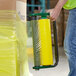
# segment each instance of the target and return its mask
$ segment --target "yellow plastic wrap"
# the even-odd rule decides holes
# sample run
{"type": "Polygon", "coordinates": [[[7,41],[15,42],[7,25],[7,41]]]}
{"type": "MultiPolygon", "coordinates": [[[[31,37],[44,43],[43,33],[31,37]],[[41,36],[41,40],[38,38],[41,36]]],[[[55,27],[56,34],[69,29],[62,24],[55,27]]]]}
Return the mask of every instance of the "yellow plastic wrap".
{"type": "Polygon", "coordinates": [[[50,65],[54,64],[53,63],[53,59],[52,50],[52,46],[51,33],[50,20],[51,19],[40,19],[39,21],[38,19],[39,27],[39,32],[40,46],[40,60],[41,58],[40,62],[41,60],[41,65],[45,66],[50,65]]]}
{"type": "Polygon", "coordinates": [[[26,38],[27,38],[26,34],[26,30],[25,23],[22,22],[19,18],[16,12],[17,11],[0,11],[0,76],[29,76],[28,64],[27,60],[26,45],[26,38]]]}

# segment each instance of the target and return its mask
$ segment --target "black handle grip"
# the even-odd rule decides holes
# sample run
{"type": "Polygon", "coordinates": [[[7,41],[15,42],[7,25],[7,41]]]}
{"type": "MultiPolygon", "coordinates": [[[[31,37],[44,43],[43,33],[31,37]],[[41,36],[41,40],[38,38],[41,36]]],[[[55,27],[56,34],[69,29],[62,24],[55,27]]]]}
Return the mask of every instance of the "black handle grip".
{"type": "Polygon", "coordinates": [[[57,65],[59,61],[58,49],[58,45],[57,36],[57,32],[56,25],[56,21],[54,21],[53,24],[53,29],[54,35],[54,39],[55,51],[55,57],[56,63],[55,61],[54,67],[57,66],[57,65]]]}

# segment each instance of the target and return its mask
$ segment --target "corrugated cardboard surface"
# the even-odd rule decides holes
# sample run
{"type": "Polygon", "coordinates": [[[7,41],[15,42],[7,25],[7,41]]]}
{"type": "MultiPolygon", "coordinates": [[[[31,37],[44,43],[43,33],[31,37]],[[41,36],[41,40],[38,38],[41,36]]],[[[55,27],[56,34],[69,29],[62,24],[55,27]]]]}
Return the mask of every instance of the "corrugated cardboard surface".
{"type": "Polygon", "coordinates": [[[26,1],[28,0],[0,0],[0,10],[16,10],[18,13],[20,17],[23,21],[26,21],[26,1]]]}
{"type": "Polygon", "coordinates": [[[15,10],[16,8],[16,0],[0,0],[0,10],[15,10]]]}
{"type": "Polygon", "coordinates": [[[19,1],[26,2],[26,0],[0,0],[0,10],[16,10],[16,1],[19,1]]]}
{"type": "Polygon", "coordinates": [[[26,2],[28,0],[16,0],[19,1],[26,2]]]}

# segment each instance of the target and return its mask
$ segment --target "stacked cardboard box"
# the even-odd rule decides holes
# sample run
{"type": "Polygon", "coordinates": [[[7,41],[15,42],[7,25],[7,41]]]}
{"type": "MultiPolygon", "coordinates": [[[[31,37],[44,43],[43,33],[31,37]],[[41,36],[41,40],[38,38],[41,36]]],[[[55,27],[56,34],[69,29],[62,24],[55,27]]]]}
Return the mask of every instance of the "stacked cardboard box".
{"type": "Polygon", "coordinates": [[[8,10],[6,9],[11,10],[15,10],[16,8],[16,0],[0,0],[0,10],[8,10]]]}

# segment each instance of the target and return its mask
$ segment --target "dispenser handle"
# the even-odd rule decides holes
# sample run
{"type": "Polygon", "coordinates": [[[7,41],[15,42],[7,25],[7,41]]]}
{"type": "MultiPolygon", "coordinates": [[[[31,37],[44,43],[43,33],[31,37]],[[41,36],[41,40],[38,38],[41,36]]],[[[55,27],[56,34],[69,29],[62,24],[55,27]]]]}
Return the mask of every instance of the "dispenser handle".
{"type": "MultiPolygon", "coordinates": [[[[55,49],[55,63],[53,65],[43,66],[36,66],[32,68],[36,70],[48,68],[52,68],[57,66],[59,61],[58,48],[57,33],[56,25],[56,21],[54,21],[53,24],[54,37],[54,41],[55,49]]],[[[42,16],[42,17],[46,16],[50,16],[50,14],[48,13],[43,13],[45,14],[39,13],[30,15],[31,17],[42,16]]],[[[33,19],[32,18],[32,20],[33,20],[33,19]]]]}
{"type": "Polygon", "coordinates": [[[54,35],[54,39],[55,51],[55,58],[56,62],[55,62],[54,66],[55,68],[58,64],[59,60],[58,50],[58,46],[57,35],[56,22],[55,20],[53,23],[53,29],[54,35]]]}

